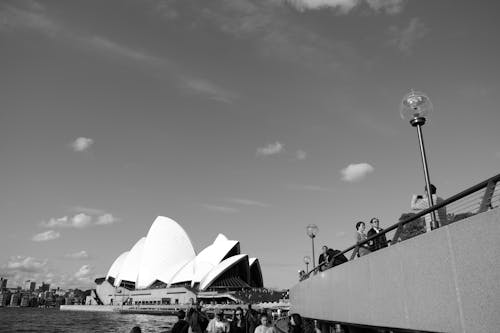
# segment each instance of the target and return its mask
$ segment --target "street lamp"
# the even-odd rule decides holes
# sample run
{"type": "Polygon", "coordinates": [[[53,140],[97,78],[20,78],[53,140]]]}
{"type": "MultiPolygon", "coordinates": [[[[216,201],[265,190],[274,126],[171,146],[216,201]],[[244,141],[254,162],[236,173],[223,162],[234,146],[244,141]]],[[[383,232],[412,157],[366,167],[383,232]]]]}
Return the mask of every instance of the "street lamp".
{"type": "Polygon", "coordinates": [[[311,224],[306,227],[307,232],[307,235],[311,238],[312,242],[312,256],[313,270],[315,266],[315,261],[314,242],[314,238],[315,238],[317,234],[319,229],[318,228],[315,224],[311,224]]]}
{"type": "MultiPolygon", "coordinates": [[[[430,185],[431,184],[427,162],[427,159],[424,144],[421,127],[425,124],[427,115],[434,110],[429,98],[426,94],[412,90],[412,91],[405,95],[401,102],[400,113],[402,118],[408,120],[412,126],[417,128],[419,142],[425,180],[426,186],[426,191],[429,207],[434,206],[430,185]]],[[[439,227],[438,225],[435,211],[431,211],[431,230],[439,227]]]]}
{"type": "Polygon", "coordinates": [[[306,273],[309,273],[308,266],[311,261],[311,258],[308,256],[304,256],[303,260],[306,265],[306,273]]]}

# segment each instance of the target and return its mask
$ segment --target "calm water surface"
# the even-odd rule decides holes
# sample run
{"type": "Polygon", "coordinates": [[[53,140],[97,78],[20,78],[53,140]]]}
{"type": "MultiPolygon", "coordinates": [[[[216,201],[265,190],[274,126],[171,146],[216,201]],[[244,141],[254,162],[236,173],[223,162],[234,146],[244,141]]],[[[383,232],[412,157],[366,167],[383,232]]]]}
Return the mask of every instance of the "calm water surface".
{"type": "Polygon", "coordinates": [[[128,314],[89,312],[60,311],[56,309],[20,308],[0,308],[0,332],[66,332],[70,333],[89,332],[118,332],[129,333],[132,327],[136,326],[140,326],[143,332],[169,332],[177,318],[172,316],[134,315],[128,314]]]}

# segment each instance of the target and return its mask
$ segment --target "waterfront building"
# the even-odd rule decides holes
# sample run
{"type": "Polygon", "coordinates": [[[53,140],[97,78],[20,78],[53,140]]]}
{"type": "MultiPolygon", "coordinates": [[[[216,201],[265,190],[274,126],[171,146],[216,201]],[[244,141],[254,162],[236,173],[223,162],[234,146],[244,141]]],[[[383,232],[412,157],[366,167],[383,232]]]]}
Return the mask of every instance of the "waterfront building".
{"type": "Polygon", "coordinates": [[[36,287],[36,283],[35,281],[27,280],[25,281],[24,290],[26,290],[32,292],[34,291],[36,287]]]}
{"type": "Polygon", "coordinates": [[[15,306],[19,306],[20,304],[21,298],[21,294],[20,292],[16,292],[11,295],[10,304],[11,307],[15,306]]]}
{"type": "Polygon", "coordinates": [[[0,292],[0,307],[4,307],[10,304],[11,295],[10,291],[6,290],[4,290],[0,292]]]}
{"type": "Polygon", "coordinates": [[[6,279],[2,277],[0,279],[0,291],[6,289],[7,287],[7,279],[6,279]]]}
{"type": "Polygon", "coordinates": [[[39,291],[44,292],[45,292],[50,290],[50,284],[43,282],[42,281],[41,287],[40,285],[39,291]]]}
{"type": "Polygon", "coordinates": [[[20,306],[22,307],[26,307],[30,306],[30,294],[28,293],[24,293],[21,295],[20,306]]]}
{"type": "Polygon", "coordinates": [[[216,299],[237,302],[236,298],[227,293],[233,291],[263,287],[263,280],[259,260],[240,253],[240,245],[239,241],[229,239],[222,234],[218,235],[213,243],[196,255],[189,237],[181,226],[170,218],[159,216],[154,221],[147,235],[139,239],[129,251],[125,251],[117,257],[110,267],[106,277],[96,279],[95,299],[87,300],[86,303],[109,304],[153,305],[168,304],[190,304],[197,300],[205,297],[211,300],[216,299]],[[213,294],[222,294],[217,296],[213,294]]]}

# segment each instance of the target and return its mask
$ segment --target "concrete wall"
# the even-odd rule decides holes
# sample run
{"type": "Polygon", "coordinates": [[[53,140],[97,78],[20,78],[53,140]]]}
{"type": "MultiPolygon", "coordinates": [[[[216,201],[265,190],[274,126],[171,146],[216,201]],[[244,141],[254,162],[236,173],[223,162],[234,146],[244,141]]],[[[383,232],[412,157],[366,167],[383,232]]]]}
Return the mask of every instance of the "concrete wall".
{"type": "Polygon", "coordinates": [[[291,290],[291,311],[306,317],[332,321],[378,326],[442,332],[499,332],[500,325],[500,208],[469,218],[386,248],[316,275],[294,286],[291,290]]]}

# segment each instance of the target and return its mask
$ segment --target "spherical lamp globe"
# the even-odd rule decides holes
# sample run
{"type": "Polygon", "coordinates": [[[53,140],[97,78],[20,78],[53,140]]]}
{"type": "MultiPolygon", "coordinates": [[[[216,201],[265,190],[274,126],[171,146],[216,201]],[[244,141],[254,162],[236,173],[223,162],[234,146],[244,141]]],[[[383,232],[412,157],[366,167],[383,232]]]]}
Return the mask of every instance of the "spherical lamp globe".
{"type": "Polygon", "coordinates": [[[402,118],[408,120],[413,126],[413,122],[416,119],[421,119],[425,122],[426,117],[433,111],[433,106],[429,98],[424,92],[412,91],[405,95],[402,100],[400,107],[400,114],[402,118]]]}
{"type": "Polygon", "coordinates": [[[311,224],[307,226],[306,231],[307,229],[307,234],[310,238],[314,238],[317,234],[319,229],[318,228],[315,224],[311,224]]]}

